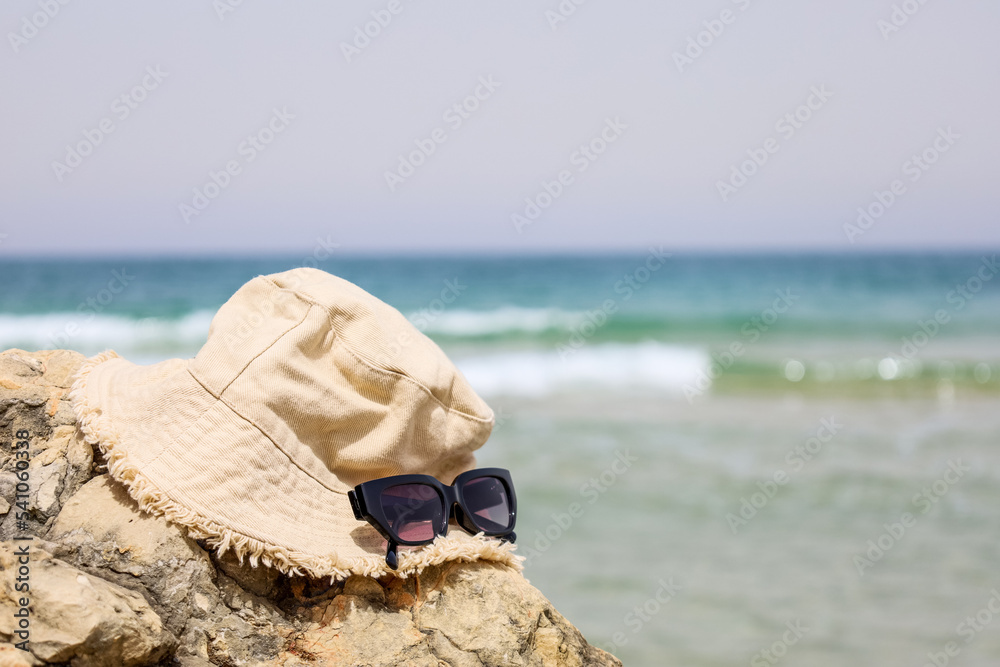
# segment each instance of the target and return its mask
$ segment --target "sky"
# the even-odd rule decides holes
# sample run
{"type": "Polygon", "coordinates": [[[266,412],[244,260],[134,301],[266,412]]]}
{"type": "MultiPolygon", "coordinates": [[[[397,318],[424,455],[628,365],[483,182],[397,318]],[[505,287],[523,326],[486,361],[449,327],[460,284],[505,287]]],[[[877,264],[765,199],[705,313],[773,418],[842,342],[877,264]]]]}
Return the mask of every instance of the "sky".
{"type": "Polygon", "coordinates": [[[473,253],[619,252],[661,245],[680,250],[811,250],[856,252],[908,249],[975,249],[1000,247],[997,129],[1000,3],[854,0],[832,3],[750,0],[674,1],[551,0],[451,3],[416,0],[274,3],[232,0],[162,3],[7,0],[0,10],[0,115],[0,256],[296,253],[323,243],[344,253],[473,253]]]}

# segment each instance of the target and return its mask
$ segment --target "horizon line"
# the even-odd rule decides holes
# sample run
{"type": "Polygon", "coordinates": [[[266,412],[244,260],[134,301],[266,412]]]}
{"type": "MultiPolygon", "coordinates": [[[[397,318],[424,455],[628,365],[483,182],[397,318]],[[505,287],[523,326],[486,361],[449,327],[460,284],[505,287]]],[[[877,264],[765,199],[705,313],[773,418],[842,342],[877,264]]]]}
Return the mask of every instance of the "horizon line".
{"type": "MultiPolygon", "coordinates": [[[[666,244],[651,244],[639,248],[618,248],[603,250],[588,248],[555,249],[551,248],[534,250],[516,249],[488,250],[479,248],[436,250],[393,250],[381,251],[360,248],[354,250],[339,248],[318,261],[327,262],[339,259],[426,259],[436,258],[459,259],[472,257],[491,258],[541,258],[632,257],[648,252],[651,247],[673,255],[696,256],[870,256],[902,255],[919,256],[967,255],[1000,252],[1000,244],[993,247],[954,246],[950,247],[891,247],[831,249],[811,246],[799,248],[775,247],[737,248],[671,247],[666,244]]],[[[29,261],[75,261],[131,259],[168,260],[261,260],[304,259],[312,257],[313,253],[305,255],[291,250],[269,251],[246,250],[240,251],[223,251],[214,249],[202,251],[177,251],[151,252],[144,250],[128,250],[98,253],[79,253],[61,252],[0,254],[0,264],[6,260],[29,261]]]]}

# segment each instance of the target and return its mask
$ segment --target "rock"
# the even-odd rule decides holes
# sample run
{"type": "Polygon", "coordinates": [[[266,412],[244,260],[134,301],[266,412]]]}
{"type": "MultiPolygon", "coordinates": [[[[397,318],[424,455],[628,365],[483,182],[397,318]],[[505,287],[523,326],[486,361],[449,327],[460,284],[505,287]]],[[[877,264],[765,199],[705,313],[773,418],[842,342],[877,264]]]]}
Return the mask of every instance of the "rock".
{"type": "Polygon", "coordinates": [[[360,577],[349,578],[340,593],[325,603],[315,603],[294,612],[311,620],[302,631],[289,636],[289,646],[278,658],[277,664],[292,665],[321,664],[428,665],[504,665],[542,666],[619,664],[613,657],[587,644],[581,633],[552,608],[548,601],[518,573],[497,564],[485,563],[454,563],[428,568],[418,577],[380,582],[360,577]]]}
{"type": "Polygon", "coordinates": [[[18,599],[26,595],[30,598],[30,648],[33,655],[44,662],[53,663],[71,662],[82,667],[153,665],[174,649],[177,640],[163,628],[161,621],[142,596],[99,578],[90,576],[58,560],[33,545],[29,546],[30,590],[24,594],[15,589],[19,563],[14,545],[5,543],[0,549],[0,638],[9,642],[17,642],[14,612],[19,609],[18,599]]]}
{"type": "Polygon", "coordinates": [[[76,566],[145,595],[170,632],[181,640],[180,655],[206,660],[211,656],[239,659],[236,663],[277,656],[282,633],[294,630],[276,606],[256,592],[274,593],[279,572],[241,565],[231,558],[218,559],[220,572],[207,553],[178,526],[140,511],[123,487],[104,474],[89,481],[66,504],[46,537],[55,544],[53,553],[76,566]],[[237,584],[227,573],[242,577],[243,586],[237,584]]]}
{"type": "Polygon", "coordinates": [[[405,579],[352,577],[344,582],[292,577],[206,550],[177,526],[139,510],[122,486],[102,472],[102,458],[78,434],[67,394],[73,373],[84,357],[69,351],[28,352],[13,350],[0,353],[0,537],[8,543],[13,535],[33,535],[30,654],[11,647],[13,626],[12,547],[0,552],[0,667],[53,664],[92,665],[262,666],[369,665],[552,665],[621,665],[613,656],[591,646],[520,573],[492,563],[449,563],[405,579]],[[21,428],[30,432],[28,521],[17,527],[16,460],[9,442],[21,428]]]}
{"type": "Polygon", "coordinates": [[[68,399],[73,374],[85,357],[77,353],[63,350],[30,353],[19,350],[9,350],[0,354],[0,441],[9,446],[0,447],[0,511],[0,540],[9,540],[15,532],[41,536],[57,515],[63,503],[85,482],[93,475],[93,450],[75,429],[75,417],[68,399]],[[26,530],[16,531],[17,513],[9,510],[14,506],[17,480],[15,452],[9,445],[18,432],[27,432],[31,453],[29,465],[30,488],[26,502],[29,516],[26,530]]]}
{"type": "Polygon", "coordinates": [[[0,667],[35,667],[45,664],[29,653],[16,648],[13,644],[4,643],[0,643],[0,667]]]}
{"type": "Polygon", "coordinates": [[[215,579],[216,573],[207,553],[179,527],[140,511],[123,487],[104,474],[89,481],[66,504],[46,536],[56,544],[53,555],[123,586],[149,595],[155,608],[172,633],[180,637],[190,616],[204,617],[222,605],[215,579]]]}

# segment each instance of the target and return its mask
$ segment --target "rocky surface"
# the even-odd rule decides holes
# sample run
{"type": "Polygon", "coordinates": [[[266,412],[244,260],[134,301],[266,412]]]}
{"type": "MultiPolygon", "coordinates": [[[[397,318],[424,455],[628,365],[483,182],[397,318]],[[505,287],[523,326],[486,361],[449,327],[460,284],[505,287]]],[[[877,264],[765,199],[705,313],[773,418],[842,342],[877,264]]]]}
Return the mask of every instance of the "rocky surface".
{"type": "Polygon", "coordinates": [[[283,665],[289,667],[324,665],[470,665],[621,665],[614,657],[592,646],[521,574],[491,563],[456,563],[430,568],[417,577],[373,579],[354,577],[331,586],[329,581],[292,577],[210,553],[177,526],[143,512],[103,470],[101,457],[79,436],[67,397],[71,376],[84,357],[69,351],[28,352],[9,350],[0,354],[0,667],[66,664],[77,666],[122,665],[283,665]],[[19,550],[30,549],[30,653],[15,648],[17,626],[19,550]],[[26,501],[28,520],[18,526],[16,461],[11,443],[20,429],[30,433],[29,489],[26,501]]]}

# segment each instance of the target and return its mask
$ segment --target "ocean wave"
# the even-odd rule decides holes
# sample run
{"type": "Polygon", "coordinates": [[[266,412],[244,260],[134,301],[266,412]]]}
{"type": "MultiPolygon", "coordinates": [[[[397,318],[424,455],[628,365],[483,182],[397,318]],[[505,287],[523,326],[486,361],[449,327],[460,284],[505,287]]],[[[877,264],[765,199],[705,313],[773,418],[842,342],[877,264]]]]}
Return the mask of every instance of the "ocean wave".
{"type": "MultiPolygon", "coordinates": [[[[176,318],[155,317],[137,318],[115,315],[74,312],[56,312],[27,315],[0,314],[0,349],[15,347],[30,349],[67,348],[87,352],[111,348],[119,351],[136,350],[171,353],[184,350],[194,353],[204,344],[214,311],[198,310],[176,318]]],[[[567,332],[582,321],[584,313],[551,308],[527,308],[507,306],[485,311],[455,310],[436,313],[424,309],[407,314],[408,319],[427,335],[457,338],[476,338],[507,334],[536,334],[554,331],[567,332]]]]}
{"type": "MultiPolygon", "coordinates": [[[[825,341],[821,347],[809,339],[778,338],[761,341],[744,355],[732,360],[719,343],[653,340],[656,332],[633,330],[630,323],[611,320],[591,339],[571,334],[588,321],[586,312],[556,309],[503,306],[490,311],[448,310],[423,322],[411,313],[411,321],[445,348],[478,391],[485,395],[541,396],[586,391],[654,390],[663,393],[703,395],[731,392],[797,391],[880,395],[897,391],[949,397],[965,390],[1000,391],[1000,362],[994,341],[988,337],[966,337],[958,341],[937,340],[911,359],[900,356],[898,345],[888,346],[878,341],[825,341]],[[586,341],[577,349],[572,341],[586,341]]],[[[30,351],[65,347],[89,356],[110,348],[134,362],[147,365],[173,357],[193,358],[204,344],[215,310],[201,309],[176,317],[132,317],[71,311],[34,314],[0,313],[0,350],[19,347],[30,351]]]]}
{"type": "Polygon", "coordinates": [[[436,313],[426,309],[410,313],[406,316],[419,329],[429,335],[440,334],[457,337],[466,336],[470,337],[512,333],[537,333],[553,330],[568,330],[581,321],[585,314],[581,312],[567,311],[555,308],[529,308],[510,306],[505,306],[490,310],[475,311],[457,309],[436,313]]]}
{"type": "Polygon", "coordinates": [[[598,344],[584,346],[570,353],[551,351],[514,351],[458,358],[454,361],[476,391],[484,395],[544,396],[560,391],[588,390],[595,387],[607,390],[651,389],[681,395],[685,386],[695,384],[711,360],[703,350],[648,341],[636,344],[598,344]]]}
{"type": "Polygon", "coordinates": [[[107,349],[113,349],[124,355],[131,353],[147,356],[182,354],[192,357],[205,342],[214,311],[194,311],[178,319],[160,318],[131,318],[113,315],[99,315],[77,312],[60,312],[32,315],[0,314],[0,350],[15,347],[30,350],[62,348],[76,350],[88,355],[107,349]]]}

